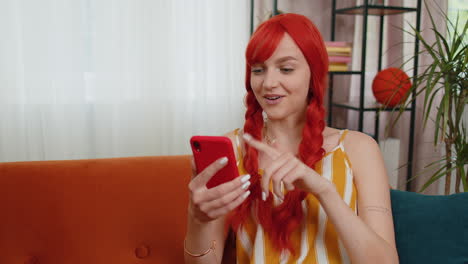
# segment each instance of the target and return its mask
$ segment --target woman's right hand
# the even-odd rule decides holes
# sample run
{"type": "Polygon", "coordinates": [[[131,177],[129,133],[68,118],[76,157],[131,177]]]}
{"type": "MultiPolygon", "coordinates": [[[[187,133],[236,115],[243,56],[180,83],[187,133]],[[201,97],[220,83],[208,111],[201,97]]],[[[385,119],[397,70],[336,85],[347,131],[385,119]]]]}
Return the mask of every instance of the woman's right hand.
{"type": "Polygon", "coordinates": [[[227,214],[241,204],[250,194],[248,188],[250,185],[250,175],[243,175],[230,181],[209,189],[206,187],[206,183],[221,169],[227,164],[227,158],[225,157],[217,160],[204,169],[204,170],[196,176],[196,166],[192,157],[192,179],[188,185],[190,194],[189,213],[195,220],[201,223],[208,222],[216,219],[227,214]]]}

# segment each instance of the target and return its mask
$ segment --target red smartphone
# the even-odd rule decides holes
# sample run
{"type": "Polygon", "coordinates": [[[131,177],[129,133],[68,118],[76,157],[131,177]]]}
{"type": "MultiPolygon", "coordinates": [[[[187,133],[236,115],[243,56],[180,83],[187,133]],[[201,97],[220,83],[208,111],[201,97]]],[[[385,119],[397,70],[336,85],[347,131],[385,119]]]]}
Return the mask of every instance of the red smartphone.
{"type": "Polygon", "coordinates": [[[199,173],[212,163],[217,160],[223,157],[228,157],[228,163],[211,178],[206,185],[208,188],[212,188],[229,181],[239,176],[238,171],[236,158],[231,141],[228,137],[218,136],[193,136],[190,141],[193,154],[197,170],[197,173],[199,173]]]}

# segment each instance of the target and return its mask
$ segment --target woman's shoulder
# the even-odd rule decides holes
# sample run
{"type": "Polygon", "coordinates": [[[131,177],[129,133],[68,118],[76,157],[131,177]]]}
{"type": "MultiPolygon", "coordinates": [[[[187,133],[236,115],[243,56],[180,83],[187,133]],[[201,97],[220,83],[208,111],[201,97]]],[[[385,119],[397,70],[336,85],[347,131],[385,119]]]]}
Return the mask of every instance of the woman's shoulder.
{"type": "Polygon", "coordinates": [[[325,150],[329,149],[333,149],[337,146],[341,144],[346,150],[351,149],[359,148],[360,144],[368,144],[374,140],[367,135],[361,132],[345,129],[338,129],[330,127],[326,127],[323,132],[324,143],[323,146],[325,150]]]}
{"type": "Polygon", "coordinates": [[[224,134],[223,136],[228,137],[231,141],[234,147],[238,146],[240,142],[239,142],[242,138],[242,129],[238,128],[235,129],[230,131],[224,134]]]}
{"type": "Polygon", "coordinates": [[[347,130],[345,137],[343,139],[343,144],[344,144],[347,151],[351,151],[351,152],[360,150],[364,150],[370,148],[374,148],[378,145],[374,138],[362,132],[351,130],[347,130]]]}
{"type": "Polygon", "coordinates": [[[378,143],[374,139],[374,138],[364,133],[357,131],[348,130],[347,134],[344,139],[343,145],[346,153],[353,167],[354,172],[364,171],[370,165],[369,161],[381,159],[381,154],[380,149],[378,143]]]}
{"type": "Polygon", "coordinates": [[[236,128],[236,129],[231,130],[227,132],[224,134],[222,135],[226,137],[227,137],[231,139],[235,139],[237,135],[241,135],[241,130],[240,128],[236,128]]]}

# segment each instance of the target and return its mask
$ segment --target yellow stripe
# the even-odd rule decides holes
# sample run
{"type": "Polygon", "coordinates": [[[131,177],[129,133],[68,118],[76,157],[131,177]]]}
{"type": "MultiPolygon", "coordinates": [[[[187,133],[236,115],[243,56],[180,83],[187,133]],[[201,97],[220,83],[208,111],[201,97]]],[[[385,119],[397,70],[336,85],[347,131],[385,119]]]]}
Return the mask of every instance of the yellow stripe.
{"type": "Polygon", "coordinates": [[[280,253],[276,250],[273,248],[272,243],[269,237],[264,231],[263,235],[264,239],[264,247],[265,259],[265,263],[278,263],[278,262],[280,258],[280,253]]]}
{"type": "Polygon", "coordinates": [[[240,143],[239,136],[239,128],[235,130],[234,133],[236,139],[237,159],[238,165],[238,169],[239,175],[243,175],[247,174],[247,172],[244,167],[243,160],[242,150],[241,146],[237,144],[238,140],[239,140],[240,143]]]}
{"type": "MultiPolygon", "coordinates": [[[[333,153],[332,156],[333,177],[332,181],[336,187],[338,194],[343,198],[344,196],[346,177],[349,177],[346,174],[346,170],[345,166],[343,162],[343,154],[339,148],[338,150],[333,153]]],[[[338,235],[333,225],[330,221],[327,221],[325,237],[325,242],[327,250],[328,259],[330,264],[338,264],[341,262],[341,258],[340,253],[338,241],[338,235]]]]}
{"type": "MultiPolygon", "coordinates": [[[[314,195],[307,195],[306,199],[308,206],[308,210],[306,218],[306,222],[308,223],[307,235],[309,244],[309,251],[303,263],[317,263],[317,257],[315,251],[315,238],[317,234],[318,228],[318,222],[319,202],[314,195]]],[[[316,172],[321,175],[323,170],[323,159],[316,164],[316,172]]]]}
{"type": "Polygon", "coordinates": [[[297,259],[301,252],[300,253],[301,246],[301,242],[302,224],[301,227],[295,230],[291,235],[292,245],[293,243],[293,248],[296,250],[295,255],[293,255],[291,254],[287,263],[295,264],[297,259]]]}
{"type": "Polygon", "coordinates": [[[344,155],[342,151],[338,150],[339,151],[334,152],[332,157],[333,175],[333,183],[334,183],[339,194],[343,199],[344,197],[346,179],[349,175],[346,175],[346,168],[344,163],[343,162],[344,155]]]}
{"type": "Polygon", "coordinates": [[[249,239],[252,244],[252,248],[249,250],[253,250],[253,244],[255,240],[255,236],[257,229],[257,227],[252,218],[253,217],[248,217],[242,226],[247,234],[249,239]]]}

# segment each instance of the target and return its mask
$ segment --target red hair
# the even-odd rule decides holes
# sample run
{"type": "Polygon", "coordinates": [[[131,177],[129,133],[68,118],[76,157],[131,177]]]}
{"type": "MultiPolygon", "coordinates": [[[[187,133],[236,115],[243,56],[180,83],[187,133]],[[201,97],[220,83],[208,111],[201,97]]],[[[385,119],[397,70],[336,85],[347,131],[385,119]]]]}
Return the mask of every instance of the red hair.
{"type": "MultiPolygon", "coordinates": [[[[263,124],[262,109],[256,99],[250,84],[251,66],[256,63],[266,61],[274,52],[285,33],[289,34],[303,53],[309,66],[311,75],[309,86],[308,103],[306,114],[306,123],[303,129],[301,142],[299,146],[299,157],[308,167],[315,168],[316,163],[324,156],[325,152],[322,147],[323,141],[322,133],[325,127],[324,117],[325,113],[323,103],[328,67],[328,57],[322,36],[313,23],[304,16],[290,13],[278,15],[262,23],[256,30],[249,41],[246,51],[246,79],[245,83],[247,92],[246,102],[247,106],[245,117],[244,132],[250,134],[258,140],[262,140],[262,132],[263,124]]],[[[293,231],[299,228],[304,216],[301,203],[308,193],[296,189],[286,194],[284,201],[281,205],[274,207],[271,193],[265,203],[260,200],[261,195],[260,176],[258,172],[258,150],[246,145],[246,154],[244,158],[244,165],[246,170],[251,176],[251,195],[230,215],[230,223],[236,231],[251,213],[251,208],[256,200],[261,202],[256,203],[258,207],[256,212],[260,223],[277,250],[288,249],[295,255],[290,238],[293,231]]]]}

